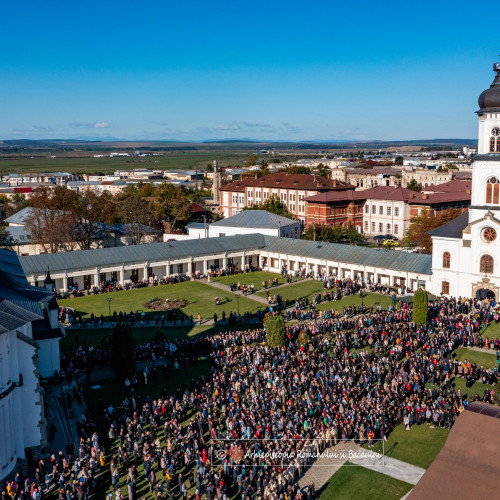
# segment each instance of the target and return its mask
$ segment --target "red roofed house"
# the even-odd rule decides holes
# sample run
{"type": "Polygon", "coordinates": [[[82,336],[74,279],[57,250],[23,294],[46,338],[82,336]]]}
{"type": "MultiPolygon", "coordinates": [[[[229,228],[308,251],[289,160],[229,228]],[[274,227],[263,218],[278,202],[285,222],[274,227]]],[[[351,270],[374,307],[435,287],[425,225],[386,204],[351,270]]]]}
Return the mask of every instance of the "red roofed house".
{"type": "Polygon", "coordinates": [[[220,187],[220,211],[225,218],[239,213],[243,207],[261,204],[275,194],[298,219],[305,221],[306,217],[306,198],[325,192],[354,190],[354,186],[342,182],[313,175],[292,174],[284,173],[277,173],[257,178],[247,177],[220,187]]]}

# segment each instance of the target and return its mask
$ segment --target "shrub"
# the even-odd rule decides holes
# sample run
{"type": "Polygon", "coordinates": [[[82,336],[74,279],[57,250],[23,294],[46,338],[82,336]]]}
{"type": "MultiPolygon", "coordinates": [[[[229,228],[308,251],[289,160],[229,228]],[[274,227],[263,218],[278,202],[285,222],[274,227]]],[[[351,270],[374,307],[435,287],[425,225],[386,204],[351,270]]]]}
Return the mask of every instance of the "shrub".
{"type": "Polygon", "coordinates": [[[135,371],[135,357],[133,336],[130,324],[118,324],[114,327],[111,342],[112,340],[112,346],[111,361],[118,379],[123,381],[127,376],[129,371],[135,371]]]}
{"type": "Polygon", "coordinates": [[[424,290],[419,290],[414,294],[413,305],[413,320],[416,325],[427,325],[428,321],[428,301],[427,292],[424,290]]]}
{"type": "Polygon", "coordinates": [[[284,318],[280,314],[275,316],[269,316],[265,324],[267,342],[270,347],[280,347],[286,345],[286,332],[284,318]]]}
{"type": "Polygon", "coordinates": [[[164,342],[166,338],[164,331],[160,328],[158,328],[155,332],[152,338],[152,342],[157,343],[164,342]]]}

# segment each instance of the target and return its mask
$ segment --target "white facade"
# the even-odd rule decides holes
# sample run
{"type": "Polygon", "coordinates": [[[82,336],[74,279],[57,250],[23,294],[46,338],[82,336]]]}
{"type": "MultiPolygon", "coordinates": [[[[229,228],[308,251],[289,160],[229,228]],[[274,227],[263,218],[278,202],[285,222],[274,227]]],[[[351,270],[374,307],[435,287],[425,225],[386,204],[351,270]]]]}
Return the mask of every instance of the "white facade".
{"type": "Polygon", "coordinates": [[[25,279],[23,272],[15,253],[0,249],[0,480],[9,475],[17,464],[17,460],[25,458],[25,449],[46,444],[46,439],[43,398],[43,390],[40,386],[40,376],[52,376],[60,367],[59,340],[62,333],[58,321],[58,308],[51,291],[45,288],[32,288],[25,279]]]}
{"type": "Polygon", "coordinates": [[[496,68],[498,74],[490,90],[485,92],[491,93],[487,99],[482,99],[484,92],[479,101],[481,109],[477,112],[479,116],[479,156],[475,159],[472,169],[472,182],[471,205],[467,218],[463,217],[463,221],[453,222],[435,231],[433,236],[432,283],[432,291],[436,294],[455,296],[485,298],[494,295],[498,301],[500,296],[500,154],[500,102],[498,98],[500,87],[500,69],[496,68]],[[498,107],[493,107],[496,99],[498,107]]]}
{"type": "Polygon", "coordinates": [[[365,234],[371,236],[389,234],[402,238],[408,229],[410,224],[410,206],[403,200],[393,200],[367,199],[363,209],[363,230],[365,234]]]}

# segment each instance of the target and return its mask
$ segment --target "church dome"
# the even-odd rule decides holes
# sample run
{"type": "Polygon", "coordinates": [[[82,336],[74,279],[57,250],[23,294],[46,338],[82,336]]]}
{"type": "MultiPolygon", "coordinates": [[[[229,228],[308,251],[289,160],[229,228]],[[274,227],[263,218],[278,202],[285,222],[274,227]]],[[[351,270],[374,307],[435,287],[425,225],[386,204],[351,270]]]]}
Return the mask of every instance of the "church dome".
{"type": "Polygon", "coordinates": [[[481,111],[500,111],[500,63],[495,63],[493,67],[494,71],[497,73],[495,78],[489,89],[483,91],[479,97],[478,102],[481,111]]]}

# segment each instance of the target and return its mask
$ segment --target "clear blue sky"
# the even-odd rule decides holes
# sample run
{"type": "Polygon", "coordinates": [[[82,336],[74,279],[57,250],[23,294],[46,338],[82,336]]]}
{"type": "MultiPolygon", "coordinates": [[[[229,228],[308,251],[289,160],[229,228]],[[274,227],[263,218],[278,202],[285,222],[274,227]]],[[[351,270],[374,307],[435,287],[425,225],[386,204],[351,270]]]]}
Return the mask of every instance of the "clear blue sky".
{"type": "Polygon", "coordinates": [[[0,3],[0,139],[31,138],[115,137],[121,139],[171,139],[250,138],[284,140],[471,138],[477,137],[476,111],[478,94],[489,86],[494,76],[491,67],[500,50],[495,7],[461,1],[314,1],[170,1],[87,0],[79,2],[65,1],[20,0],[0,3]]]}

